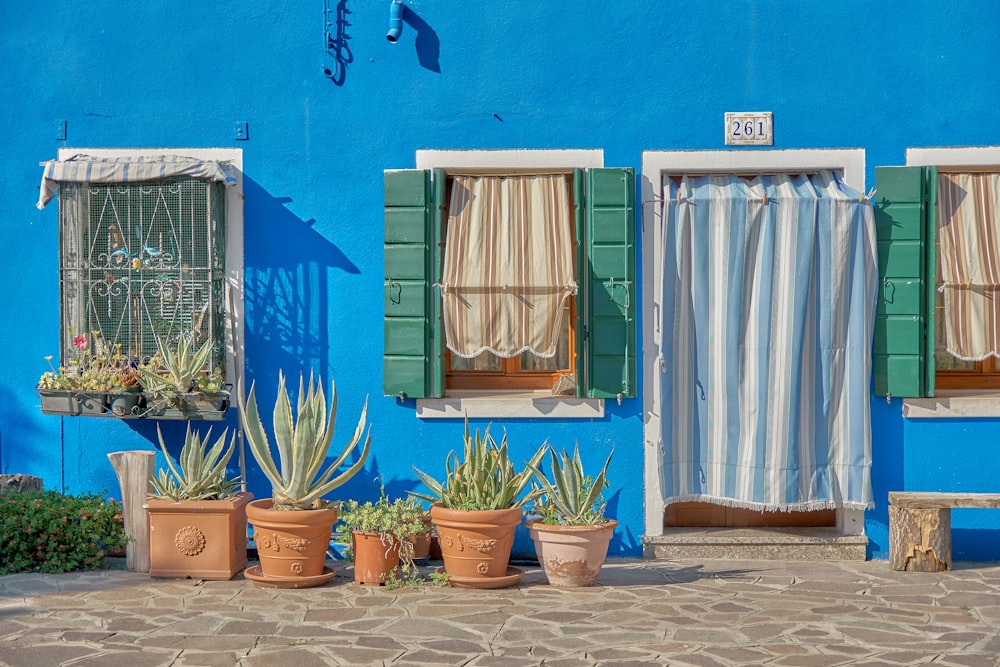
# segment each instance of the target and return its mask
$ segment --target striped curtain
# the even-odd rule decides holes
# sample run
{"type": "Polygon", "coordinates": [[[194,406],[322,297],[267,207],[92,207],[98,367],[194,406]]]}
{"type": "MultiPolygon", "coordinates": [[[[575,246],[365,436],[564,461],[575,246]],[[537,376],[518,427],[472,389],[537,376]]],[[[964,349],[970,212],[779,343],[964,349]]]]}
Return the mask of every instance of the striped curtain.
{"type": "Polygon", "coordinates": [[[977,361],[1000,355],[1000,308],[997,300],[1000,295],[1000,227],[997,223],[997,216],[1000,211],[1000,173],[952,173],[938,175],[938,282],[944,298],[944,334],[946,348],[951,355],[966,361],[977,361]]]}
{"type": "Polygon", "coordinates": [[[526,351],[547,359],[555,355],[564,301],[577,290],[573,275],[571,214],[568,184],[564,175],[537,175],[533,176],[456,176],[452,186],[441,284],[444,327],[447,347],[459,357],[472,358],[487,350],[501,357],[511,357],[526,351]]]}
{"type": "Polygon", "coordinates": [[[764,176],[749,180],[733,176],[688,177],[664,185],[664,223],[658,264],[660,351],[657,373],[662,414],[663,487],[665,503],[697,500],[761,510],[804,510],[871,507],[870,364],[877,279],[875,230],[872,206],[826,171],[813,176],[764,176]]]}

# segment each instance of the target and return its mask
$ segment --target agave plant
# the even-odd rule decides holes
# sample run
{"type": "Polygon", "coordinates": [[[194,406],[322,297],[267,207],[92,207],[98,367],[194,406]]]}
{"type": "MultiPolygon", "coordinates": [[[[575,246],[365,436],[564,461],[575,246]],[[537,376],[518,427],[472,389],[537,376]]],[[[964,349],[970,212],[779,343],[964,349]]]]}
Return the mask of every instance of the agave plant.
{"type": "Polygon", "coordinates": [[[565,450],[558,457],[554,449],[549,448],[552,472],[551,482],[535,465],[528,465],[545,494],[534,507],[534,511],[543,517],[543,523],[573,526],[602,524],[606,522],[604,515],[606,504],[602,499],[603,490],[608,486],[606,475],[613,451],[609,456],[600,473],[594,478],[585,475],[577,444],[571,457],[565,450]]]}
{"type": "Polygon", "coordinates": [[[240,414],[247,440],[255,458],[272,485],[273,508],[289,510],[311,509],[319,504],[322,497],[346,482],[363,467],[370,449],[370,427],[367,433],[361,453],[357,461],[341,474],[335,474],[355,449],[365,431],[367,405],[366,401],[353,436],[333,462],[323,468],[334,432],[337,405],[336,388],[332,387],[329,414],[321,379],[314,383],[312,374],[306,387],[300,377],[296,416],[293,414],[283,375],[279,370],[278,393],[274,406],[273,423],[275,442],[278,453],[278,463],[272,456],[270,445],[259,414],[253,384],[245,402],[240,391],[239,404],[240,414]]]}
{"type": "Polygon", "coordinates": [[[446,458],[446,477],[443,483],[414,468],[415,473],[429,490],[429,494],[410,492],[410,494],[451,509],[470,510],[491,510],[517,507],[536,498],[542,491],[536,490],[524,494],[533,476],[532,469],[537,468],[545,451],[544,446],[538,450],[528,463],[526,469],[518,473],[509,458],[506,433],[498,446],[486,427],[484,434],[477,429],[474,436],[470,435],[468,421],[466,419],[464,439],[464,455],[462,460],[453,450],[446,458]]]}
{"type": "Polygon", "coordinates": [[[164,454],[169,471],[162,468],[151,481],[154,492],[151,496],[165,497],[175,501],[186,500],[224,500],[237,494],[241,482],[237,479],[228,479],[226,468],[232,456],[235,446],[235,435],[226,443],[227,428],[210,448],[211,427],[203,439],[199,432],[192,430],[189,422],[177,465],[172,461],[158,424],[157,428],[159,445],[164,454]]]}
{"type": "Polygon", "coordinates": [[[176,351],[162,344],[159,351],[148,363],[139,366],[142,386],[153,396],[165,398],[169,402],[175,401],[178,394],[186,393],[194,390],[199,375],[205,370],[211,351],[211,341],[207,341],[197,350],[189,337],[181,335],[178,340],[176,351]]]}

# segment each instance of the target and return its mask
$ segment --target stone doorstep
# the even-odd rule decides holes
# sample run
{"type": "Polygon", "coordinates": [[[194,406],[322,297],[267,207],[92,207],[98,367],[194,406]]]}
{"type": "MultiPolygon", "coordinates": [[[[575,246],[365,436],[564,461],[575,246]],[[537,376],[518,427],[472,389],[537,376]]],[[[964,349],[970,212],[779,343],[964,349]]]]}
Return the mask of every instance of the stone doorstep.
{"type": "Polygon", "coordinates": [[[669,560],[690,558],[703,559],[748,559],[823,561],[866,561],[868,538],[863,535],[845,535],[832,528],[666,528],[663,536],[647,536],[642,538],[644,558],[669,560]]]}

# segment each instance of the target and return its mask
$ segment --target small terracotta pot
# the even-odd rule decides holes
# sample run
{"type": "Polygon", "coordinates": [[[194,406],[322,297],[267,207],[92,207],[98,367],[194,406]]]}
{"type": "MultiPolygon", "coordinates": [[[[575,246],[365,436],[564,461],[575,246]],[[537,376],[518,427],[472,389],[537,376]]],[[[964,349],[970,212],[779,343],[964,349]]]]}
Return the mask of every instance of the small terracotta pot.
{"type": "Polygon", "coordinates": [[[411,545],[409,557],[414,560],[421,560],[429,558],[431,549],[431,519],[429,515],[425,515],[422,519],[428,530],[422,534],[410,536],[408,540],[411,545]]]}
{"type": "Polygon", "coordinates": [[[520,524],[523,513],[521,507],[499,510],[479,510],[471,511],[450,509],[435,505],[430,510],[432,520],[437,527],[445,570],[450,576],[468,580],[503,577],[507,574],[508,564],[516,527],[520,524]]]}
{"type": "Polygon", "coordinates": [[[555,587],[584,587],[592,585],[605,561],[610,540],[618,523],[612,519],[605,524],[581,526],[562,526],[542,524],[539,519],[529,519],[526,523],[534,543],[536,554],[550,584],[555,587]]]}
{"type": "Polygon", "coordinates": [[[272,499],[262,499],[247,504],[247,519],[254,527],[254,537],[261,564],[261,572],[264,577],[318,577],[323,574],[326,555],[337,518],[336,508],[286,511],[272,509],[272,499]]]}
{"type": "Polygon", "coordinates": [[[388,543],[383,542],[380,533],[352,531],[352,543],[354,559],[354,579],[356,584],[375,586],[385,584],[390,572],[395,571],[399,566],[400,560],[399,543],[391,538],[388,543]]]}

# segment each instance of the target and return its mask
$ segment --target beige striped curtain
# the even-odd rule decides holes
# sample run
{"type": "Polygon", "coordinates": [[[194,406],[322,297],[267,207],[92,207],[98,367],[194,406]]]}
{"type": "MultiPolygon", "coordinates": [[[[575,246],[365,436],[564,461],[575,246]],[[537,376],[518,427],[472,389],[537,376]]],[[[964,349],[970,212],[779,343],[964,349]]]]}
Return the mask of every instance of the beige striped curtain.
{"type": "Polygon", "coordinates": [[[455,176],[450,202],[441,288],[446,345],[454,354],[469,359],[487,350],[501,357],[511,357],[526,351],[545,358],[555,355],[563,303],[577,289],[573,277],[571,217],[568,186],[564,175],[538,175],[530,176],[455,176]]]}
{"type": "Polygon", "coordinates": [[[1000,173],[947,173],[938,176],[938,280],[944,299],[945,344],[949,353],[962,360],[976,361],[1000,354],[1000,226],[997,215],[1000,210],[1000,173]]]}

